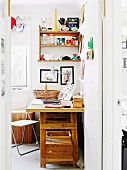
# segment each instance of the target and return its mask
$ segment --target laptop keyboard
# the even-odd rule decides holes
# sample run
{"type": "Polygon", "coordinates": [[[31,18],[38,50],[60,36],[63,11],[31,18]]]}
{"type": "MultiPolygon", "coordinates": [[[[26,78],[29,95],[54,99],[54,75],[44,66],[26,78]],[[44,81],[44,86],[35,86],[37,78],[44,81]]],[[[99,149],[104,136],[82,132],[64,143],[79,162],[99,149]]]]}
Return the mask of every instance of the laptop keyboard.
{"type": "Polygon", "coordinates": [[[43,103],[46,104],[61,104],[60,100],[43,100],[43,103]]]}

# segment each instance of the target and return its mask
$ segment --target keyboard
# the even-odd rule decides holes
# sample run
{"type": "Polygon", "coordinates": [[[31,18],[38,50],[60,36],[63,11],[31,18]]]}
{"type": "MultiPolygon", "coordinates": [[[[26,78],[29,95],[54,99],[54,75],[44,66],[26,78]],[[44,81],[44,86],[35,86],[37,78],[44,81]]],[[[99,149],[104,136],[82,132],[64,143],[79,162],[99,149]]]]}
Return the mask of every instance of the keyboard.
{"type": "Polygon", "coordinates": [[[61,104],[60,100],[43,100],[43,103],[46,104],[61,104]]]}

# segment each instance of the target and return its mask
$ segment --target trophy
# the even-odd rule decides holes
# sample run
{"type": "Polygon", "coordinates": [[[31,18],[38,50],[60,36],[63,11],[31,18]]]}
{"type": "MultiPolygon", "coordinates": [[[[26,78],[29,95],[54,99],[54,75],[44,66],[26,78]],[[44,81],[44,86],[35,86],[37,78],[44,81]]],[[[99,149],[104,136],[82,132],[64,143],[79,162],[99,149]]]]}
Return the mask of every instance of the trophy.
{"type": "Polygon", "coordinates": [[[48,17],[47,22],[48,22],[47,25],[48,25],[47,29],[48,31],[52,31],[52,21],[51,17],[48,17]]]}
{"type": "Polygon", "coordinates": [[[41,17],[42,26],[41,29],[42,31],[46,31],[47,30],[45,26],[46,18],[47,17],[41,17]]]}

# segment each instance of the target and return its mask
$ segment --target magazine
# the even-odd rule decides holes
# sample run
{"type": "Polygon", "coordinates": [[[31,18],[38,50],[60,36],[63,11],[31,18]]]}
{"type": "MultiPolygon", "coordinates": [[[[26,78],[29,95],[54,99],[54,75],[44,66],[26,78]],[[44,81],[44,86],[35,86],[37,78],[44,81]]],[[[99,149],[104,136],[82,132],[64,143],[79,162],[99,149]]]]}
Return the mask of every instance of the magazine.
{"type": "Polygon", "coordinates": [[[61,100],[71,100],[71,98],[73,95],[74,90],[76,85],[75,84],[67,83],[67,85],[63,88],[62,89],[59,94],[58,99],[61,100]]]}

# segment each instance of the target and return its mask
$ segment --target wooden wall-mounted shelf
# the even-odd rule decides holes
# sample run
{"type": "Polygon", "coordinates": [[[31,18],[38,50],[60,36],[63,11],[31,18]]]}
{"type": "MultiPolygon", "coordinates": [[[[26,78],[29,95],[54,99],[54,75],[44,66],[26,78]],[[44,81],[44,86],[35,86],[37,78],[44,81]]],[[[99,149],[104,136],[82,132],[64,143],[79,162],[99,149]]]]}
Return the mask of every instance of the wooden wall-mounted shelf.
{"type": "Polygon", "coordinates": [[[38,62],[81,62],[81,60],[38,60],[38,62]]]}
{"type": "Polygon", "coordinates": [[[39,28],[39,57],[38,62],[79,62],[81,61],[67,60],[61,61],[57,60],[59,61],[53,60],[40,60],[41,56],[45,54],[42,53],[43,49],[48,48],[49,51],[49,48],[56,48],[56,50],[57,52],[57,48],[66,47],[64,48],[69,48],[73,47],[74,49],[74,47],[78,49],[79,47],[80,38],[80,34],[79,32],[69,31],[64,32],[66,31],[42,31],[40,25],[39,28]],[[42,44],[43,41],[42,40],[43,35],[54,36],[54,38],[58,40],[57,38],[65,38],[65,42],[63,43],[58,44],[56,43],[51,44],[45,43],[42,44]],[[66,40],[66,36],[68,40],[71,37],[76,37],[76,39],[75,43],[71,43],[67,44],[66,40]]]}
{"type": "Polygon", "coordinates": [[[48,45],[39,45],[42,47],[79,47],[79,45],[50,45],[46,44],[48,45]]]}

